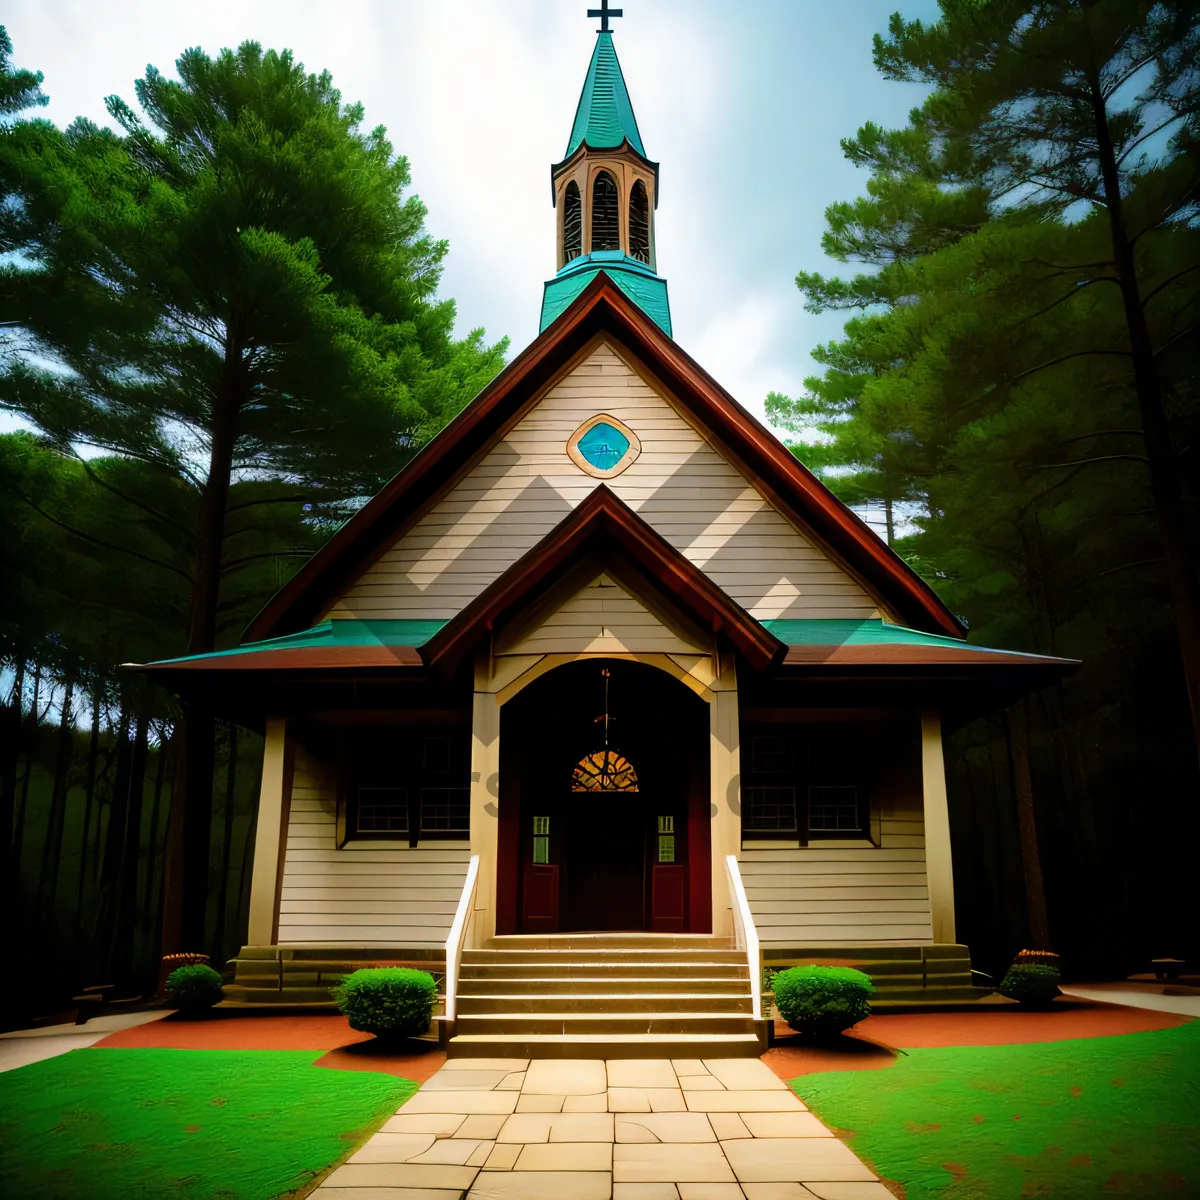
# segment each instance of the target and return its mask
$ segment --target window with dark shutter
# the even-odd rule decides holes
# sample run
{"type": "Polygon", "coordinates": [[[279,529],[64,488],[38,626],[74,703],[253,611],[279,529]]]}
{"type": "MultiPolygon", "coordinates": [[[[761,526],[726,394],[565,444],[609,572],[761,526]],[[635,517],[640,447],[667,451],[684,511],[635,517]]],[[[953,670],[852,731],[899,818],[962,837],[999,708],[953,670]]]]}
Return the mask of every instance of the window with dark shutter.
{"type": "Polygon", "coordinates": [[[600,171],[593,182],[592,207],[591,252],[619,250],[619,195],[616,181],[608,171],[600,171]]]}

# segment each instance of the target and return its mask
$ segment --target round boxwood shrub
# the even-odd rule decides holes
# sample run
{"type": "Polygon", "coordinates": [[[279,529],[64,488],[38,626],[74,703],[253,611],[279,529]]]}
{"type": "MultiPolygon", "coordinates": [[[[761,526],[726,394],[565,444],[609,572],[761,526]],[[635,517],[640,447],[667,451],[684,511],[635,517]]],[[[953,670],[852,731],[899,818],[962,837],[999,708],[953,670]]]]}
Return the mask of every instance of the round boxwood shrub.
{"type": "Polygon", "coordinates": [[[182,1012],[193,1013],[210,1009],[222,999],[222,979],[219,973],[211,967],[203,964],[191,964],[178,968],[168,976],[165,987],[169,1002],[182,1012]]]}
{"type": "Polygon", "coordinates": [[[374,1034],[381,1039],[391,1041],[424,1034],[428,1029],[437,995],[435,980],[428,972],[406,968],[368,968],[355,971],[333,990],[333,997],[353,1029],[374,1034]]]}
{"type": "Polygon", "coordinates": [[[842,1032],[865,1018],[870,1013],[870,998],[874,990],[871,980],[866,974],[852,968],[831,966],[800,966],[778,972],[773,979],[775,1001],[783,1018],[793,1030],[810,1037],[828,1037],[842,1032]]]}
{"type": "Polygon", "coordinates": [[[1002,996],[1018,1001],[1022,1006],[1029,1008],[1045,1008],[1059,995],[1060,972],[1056,967],[1042,963],[1014,963],[1007,972],[998,989],[1002,996]]]}

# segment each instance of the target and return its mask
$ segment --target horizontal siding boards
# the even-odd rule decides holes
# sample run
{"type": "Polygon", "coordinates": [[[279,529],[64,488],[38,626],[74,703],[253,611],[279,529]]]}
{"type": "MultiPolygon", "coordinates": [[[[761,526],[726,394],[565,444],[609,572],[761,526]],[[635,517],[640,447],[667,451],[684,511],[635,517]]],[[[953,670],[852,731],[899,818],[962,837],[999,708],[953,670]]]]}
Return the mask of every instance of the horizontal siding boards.
{"type": "Polygon", "coordinates": [[[571,435],[588,417],[606,411],[632,427],[642,440],[642,455],[607,485],[740,604],[751,610],[765,603],[761,616],[866,618],[878,615],[874,601],[817,545],[787,522],[687,421],[606,346],[601,346],[518,422],[460,482],[374,563],[333,607],[329,615],[364,618],[451,618],[582,502],[599,483],[572,464],[564,449],[571,435]]]}
{"type": "Polygon", "coordinates": [[[338,849],[336,842],[336,797],[332,779],[301,747],[297,753],[281,890],[278,940],[281,945],[307,943],[363,946],[420,947],[444,945],[465,877],[470,852],[465,846],[407,847],[374,847],[370,842],[338,849]]]}
{"type": "Polygon", "coordinates": [[[606,575],[601,575],[565,601],[558,609],[548,614],[542,622],[497,653],[512,654],[542,654],[608,651],[638,653],[695,653],[697,647],[682,639],[639,601],[606,575]]]}
{"type": "MultiPolygon", "coordinates": [[[[891,832],[896,819],[885,814],[882,819],[883,847],[802,847],[742,851],[739,864],[747,896],[761,940],[768,945],[811,946],[826,944],[932,941],[932,929],[921,821],[903,819],[904,835],[891,832]]],[[[899,803],[894,795],[887,803],[890,808],[899,803]]]]}

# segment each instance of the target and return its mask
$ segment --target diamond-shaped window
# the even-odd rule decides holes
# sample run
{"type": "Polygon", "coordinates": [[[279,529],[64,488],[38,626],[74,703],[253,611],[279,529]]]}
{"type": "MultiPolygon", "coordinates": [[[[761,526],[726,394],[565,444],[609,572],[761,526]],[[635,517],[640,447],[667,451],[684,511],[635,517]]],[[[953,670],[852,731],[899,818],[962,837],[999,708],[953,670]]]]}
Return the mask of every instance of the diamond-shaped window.
{"type": "Polygon", "coordinates": [[[600,470],[608,471],[617,464],[629,448],[630,441],[622,432],[607,422],[602,422],[595,425],[582,436],[577,443],[580,453],[591,465],[600,470]]]}
{"type": "Polygon", "coordinates": [[[637,435],[617,418],[601,414],[584,423],[568,442],[568,452],[577,465],[589,473],[601,477],[610,477],[620,473],[636,459],[641,449],[637,435]]]}

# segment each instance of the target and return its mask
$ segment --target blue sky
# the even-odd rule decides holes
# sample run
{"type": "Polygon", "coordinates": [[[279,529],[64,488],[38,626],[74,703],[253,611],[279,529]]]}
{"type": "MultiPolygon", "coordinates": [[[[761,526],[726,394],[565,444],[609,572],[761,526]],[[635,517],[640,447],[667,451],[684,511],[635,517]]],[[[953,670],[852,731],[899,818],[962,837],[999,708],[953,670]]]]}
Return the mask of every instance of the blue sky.
{"type": "MultiPolygon", "coordinates": [[[[457,299],[460,330],[483,325],[490,337],[511,336],[514,353],[535,337],[542,283],[554,269],[549,167],[564,151],[598,22],[586,18],[587,0],[321,0],[214,0],[184,4],[174,0],[9,0],[4,16],[19,65],[43,70],[51,103],[44,115],[63,125],[79,113],[106,122],[102,97],[114,91],[134,101],[132,83],[150,62],[169,72],[180,51],[195,44],[211,53],[249,38],[292,51],[311,70],[330,69],[345,99],[364,102],[368,126],[386,124],[396,149],[410,158],[414,188],[429,208],[428,228],[451,244],[441,292],[457,299]]],[[[840,333],[841,317],[807,315],[793,281],[797,270],[836,271],[820,250],[824,206],[862,191],[865,177],[842,158],[838,141],[869,120],[896,127],[924,96],[921,87],[882,81],[871,63],[871,39],[898,6],[907,17],[936,18],[936,0],[624,0],[614,36],[648,155],[662,163],[657,238],[659,268],[669,281],[676,339],[740,400],[761,416],[767,391],[795,392],[813,368],[810,350],[840,333]]]]}

